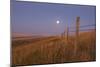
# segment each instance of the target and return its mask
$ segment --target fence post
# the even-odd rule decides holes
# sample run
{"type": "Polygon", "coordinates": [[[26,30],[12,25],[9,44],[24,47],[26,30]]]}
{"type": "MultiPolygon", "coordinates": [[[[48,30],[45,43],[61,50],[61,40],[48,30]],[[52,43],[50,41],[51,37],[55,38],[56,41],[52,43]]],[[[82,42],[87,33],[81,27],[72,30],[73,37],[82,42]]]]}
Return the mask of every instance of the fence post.
{"type": "Polygon", "coordinates": [[[68,43],[69,31],[68,25],[67,27],[67,43],[68,43]]]}
{"type": "Polygon", "coordinates": [[[79,38],[79,29],[80,21],[80,17],[76,17],[76,31],[75,44],[75,48],[74,46],[75,50],[74,49],[75,53],[75,57],[77,53],[77,49],[79,38]]]}

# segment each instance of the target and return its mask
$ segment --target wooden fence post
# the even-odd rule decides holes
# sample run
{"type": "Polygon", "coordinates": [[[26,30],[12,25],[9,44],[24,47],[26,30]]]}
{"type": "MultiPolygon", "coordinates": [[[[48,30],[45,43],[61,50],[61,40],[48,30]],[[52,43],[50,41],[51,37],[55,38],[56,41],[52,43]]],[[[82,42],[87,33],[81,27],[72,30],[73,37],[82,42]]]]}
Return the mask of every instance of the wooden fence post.
{"type": "Polygon", "coordinates": [[[74,49],[75,53],[75,57],[77,53],[77,49],[79,38],[79,31],[80,21],[80,17],[76,17],[76,35],[75,44],[75,48],[74,46],[75,50],[74,49]]]}
{"type": "Polygon", "coordinates": [[[68,43],[69,31],[68,25],[67,27],[67,43],[68,43]]]}

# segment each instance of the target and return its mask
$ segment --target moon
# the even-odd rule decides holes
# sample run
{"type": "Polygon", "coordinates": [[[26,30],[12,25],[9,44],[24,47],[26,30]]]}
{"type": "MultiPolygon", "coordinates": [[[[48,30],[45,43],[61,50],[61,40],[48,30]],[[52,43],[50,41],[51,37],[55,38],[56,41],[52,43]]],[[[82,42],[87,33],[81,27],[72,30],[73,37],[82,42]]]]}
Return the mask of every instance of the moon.
{"type": "Polygon", "coordinates": [[[56,23],[59,24],[60,22],[58,19],[56,23]]]}

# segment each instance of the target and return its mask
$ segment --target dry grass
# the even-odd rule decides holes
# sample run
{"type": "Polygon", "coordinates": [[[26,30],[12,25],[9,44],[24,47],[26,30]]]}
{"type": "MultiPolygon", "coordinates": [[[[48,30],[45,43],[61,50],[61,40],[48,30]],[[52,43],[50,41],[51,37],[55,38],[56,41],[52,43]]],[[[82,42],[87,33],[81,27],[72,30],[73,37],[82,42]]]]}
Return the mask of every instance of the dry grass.
{"type": "Polygon", "coordinates": [[[52,37],[47,37],[34,39],[28,40],[24,40],[12,41],[12,46],[13,44],[12,51],[12,64],[15,65],[23,65],[38,64],[46,64],[57,63],[70,62],[85,61],[95,61],[96,59],[96,43],[95,32],[88,32],[86,33],[81,33],[79,39],[79,41],[77,45],[77,50],[76,54],[74,53],[75,37],[73,36],[74,37],[69,37],[69,40],[67,41],[66,42],[65,38],[57,37],[58,36],[52,37]]]}

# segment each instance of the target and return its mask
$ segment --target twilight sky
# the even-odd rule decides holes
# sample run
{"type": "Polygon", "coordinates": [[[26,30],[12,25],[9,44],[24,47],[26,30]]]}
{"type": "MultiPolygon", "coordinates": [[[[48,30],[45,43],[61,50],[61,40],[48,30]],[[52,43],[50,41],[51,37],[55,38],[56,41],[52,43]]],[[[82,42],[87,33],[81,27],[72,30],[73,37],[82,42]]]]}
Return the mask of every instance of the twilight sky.
{"type": "MultiPolygon", "coordinates": [[[[95,9],[96,9],[95,6],[86,6],[76,5],[54,4],[43,3],[29,2],[23,2],[15,1],[11,1],[11,29],[14,34],[14,32],[18,33],[31,34],[45,34],[49,35],[47,34],[53,35],[61,33],[65,30],[66,26],[73,27],[75,27],[76,17],[79,16],[80,16],[80,23],[81,27],[83,25],[89,25],[97,23],[95,21],[95,16],[96,18],[95,13],[96,12],[95,9]],[[58,19],[60,22],[58,25],[56,22],[58,19]]],[[[95,28],[93,27],[87,27],[88,29],[91,28],[95,28]]]]}

